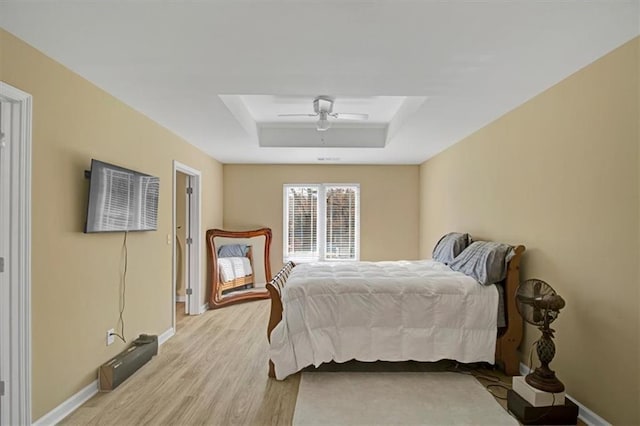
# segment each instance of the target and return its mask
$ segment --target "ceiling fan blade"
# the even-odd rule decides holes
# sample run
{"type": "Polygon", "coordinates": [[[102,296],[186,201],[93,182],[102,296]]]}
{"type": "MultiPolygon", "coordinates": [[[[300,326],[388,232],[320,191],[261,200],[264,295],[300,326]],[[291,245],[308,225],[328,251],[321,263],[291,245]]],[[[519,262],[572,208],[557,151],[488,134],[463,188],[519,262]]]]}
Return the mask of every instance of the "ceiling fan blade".
{"type": "Polygon", "coordinates": [[[369,116],[368,114],[356,113],[333,113],[335,114],[331,114],[331,116],[338,119],[353,120],[367,120],[369,116]]]}
{"type": "Polygon", "coordinates": [[[279,117],[314,117],[318,115],[319,114],[278,114],[279,117]]]}

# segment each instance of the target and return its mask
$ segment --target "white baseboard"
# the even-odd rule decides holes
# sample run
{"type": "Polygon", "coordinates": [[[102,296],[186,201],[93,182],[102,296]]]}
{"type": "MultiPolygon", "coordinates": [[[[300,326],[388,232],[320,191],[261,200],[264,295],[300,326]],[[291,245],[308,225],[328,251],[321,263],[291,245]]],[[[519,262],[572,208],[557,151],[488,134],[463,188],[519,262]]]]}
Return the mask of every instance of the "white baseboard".
{"type": "Polygon", "coordinates": [[[204,304],[200,307],[200,311],[199,314],[201,314],[207,311],[208,309],[209,311],[209,305],[210,304],[206,303],[204,304]]]}
{"type": "MultiPolygon", "coordinates": [[[[43,416],[33,423],[34,426],[44,426],[55,425],[61,421],[82,405],[85,402],[95,395],[99,391],[98,386],[98,380],[95,380],[84,388],[66,400],[61,404],[43,416]]],[[[171,328],[158,336],[158,344],[161,345],[175,334],[175,330],[171,328]]]]}
{"type": "Polygon", "coordinates": [[[97,379],[58,406],[43,416],[33,423],[34,426],[44,426],[55,425],[74,411],[98,392],[98,380],[97,379]]]}
{"type": "Polygon", "coordinates": [[[176,302],[179,303],[186,302],[186,295],[176,295],[176,302]]]}
{"type": "Polygon", "coordinates": [[[175,334],[175,331],[173,327],[171,327],[163,333],[158,336],[158,344],[161,345],[164,343],[175,334]]]}
{"type": "MultiPolygon", "coordinates": [[[[579,413],[578,418],[588,425],[599,426],[611,426],[611,424],[591,410],[582,404],[574,398],[567,394],[565,396],[573,402],[579,407],[579,413]]],[[[527,365],[520,363],[520,375],[528,375],[531,371],[527,365]]]]}

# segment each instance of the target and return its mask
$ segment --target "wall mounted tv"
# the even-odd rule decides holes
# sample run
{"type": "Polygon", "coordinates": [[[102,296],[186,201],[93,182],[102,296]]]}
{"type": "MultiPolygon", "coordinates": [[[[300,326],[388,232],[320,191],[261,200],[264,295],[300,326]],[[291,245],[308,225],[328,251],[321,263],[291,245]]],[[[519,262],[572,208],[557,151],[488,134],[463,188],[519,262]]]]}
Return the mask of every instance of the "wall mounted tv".
{"type": "Polygon", "coordinates": [[[139,231],[146,231],[157,230],[157,221],[159,186],[159,178],[93,159],[91,165],[89,195],[85,233],[139,231]]]}

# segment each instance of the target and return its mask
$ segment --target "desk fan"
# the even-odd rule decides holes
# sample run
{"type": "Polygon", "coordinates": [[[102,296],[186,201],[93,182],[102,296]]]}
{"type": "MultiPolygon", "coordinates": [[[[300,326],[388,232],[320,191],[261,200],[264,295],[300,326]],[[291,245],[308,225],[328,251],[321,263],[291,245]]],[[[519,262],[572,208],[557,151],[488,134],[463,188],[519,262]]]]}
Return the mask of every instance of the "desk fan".
{"type": "Polygon", "coordinates": [[[536,351],[541,364],[534,372],[527,375],[525,379],[528,384],[543,391],[554,393],[563,392],[565,388],[562,382],[555,377],[555,372],[548,367],[555,355],[555,345],[552,339],[554,331],[549,326],[557,317],[561,309],[565,306],[565,302],[550,285],[539,279],[530,279],[521,283],[517,289],[516,293],[517,309],[524,320],[533,325],[537,326],[542,333],[542,337],[537,341],[536,351]]]}

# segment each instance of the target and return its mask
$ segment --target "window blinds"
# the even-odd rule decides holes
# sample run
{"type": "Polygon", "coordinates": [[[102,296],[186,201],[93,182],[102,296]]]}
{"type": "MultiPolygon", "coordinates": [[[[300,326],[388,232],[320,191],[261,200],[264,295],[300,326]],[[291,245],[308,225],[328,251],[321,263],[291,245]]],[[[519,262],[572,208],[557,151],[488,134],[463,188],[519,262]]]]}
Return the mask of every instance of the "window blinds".
{"type": "Polygon", "coordinates": [[[326,234],[325,257],[328,260],[337,260],[356,259],[356,210],[357,194],[356,187],[348,186],[332,186],[326,188],[326,234]]]}
{"type": "Polygon", "coordinates": [[[357,260],[359,255],[359,199],[359,185],[284,185],[284,260],[307,261],[332,260],[357,260]]]}
{"type": "Polygon", "coordinates": [[[287,234],[286,239],[287,245],[285,255],[299,259],[317,260],[319,256],[318,237],[318,187],[288,187],[286,200],[287,204],[287,234]]]}

